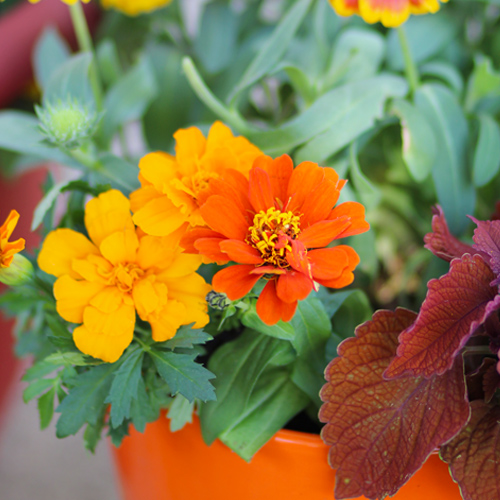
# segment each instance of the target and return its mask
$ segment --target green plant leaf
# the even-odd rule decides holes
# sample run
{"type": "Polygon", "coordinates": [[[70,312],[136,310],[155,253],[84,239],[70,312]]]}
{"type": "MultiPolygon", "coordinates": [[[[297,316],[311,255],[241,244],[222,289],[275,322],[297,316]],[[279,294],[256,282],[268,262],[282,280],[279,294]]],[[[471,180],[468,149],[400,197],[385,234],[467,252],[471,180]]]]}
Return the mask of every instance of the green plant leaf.
{"type": "Polygon", "coordinates": [[[229,428],[220,435],[220,440],[246,461],[250,461],[254,454],[279,430],[294,416],[306,407],[310,399],[294,384],[290,381],[289,374],[286,370],[271,370],[261,377],[239,419],[229,428]]]}
{"type": "Polygon", "coordinates": [[[99,167],[94,171],[92,173],[96,182],[101,183],[109,182],[111,186],[121,190],[126,194],[127,194],[141,186],[140,185],[138,178],[139,171],[138,166],[131,163],[111,153],[106,152],[101,154],[99,157],[99,167]]]}
{"type": "Polygon", "coordinates": [[[276,324],[270,327],[261,321],[254,307],[250,308],[242,315],[241,320],[244,325],[266,335],[280,339],[287,340],[293,340],[295,333],[294,329],[291,323],[287,323],[280,321],[276,324]]]}
{"type": "Polygon", "coordinates": [[[449,86],[458,96],[462,95],[464,87],[464,82],[462,76],[455,66],[444,61],[431,61],[421,66],[420,70],[421,74],[438,78],[449,86]]]}
{"type": "Polygon", "coordinates": [[[43,392],[50,387],[54,385],[54,379],[48,379],[43,378],[36,380],[27,387],[23,392],[23,400],[26,404],[28,402],[43,392]]]}
{"type": "Polygon", "coordinates": [[[490,115],[484,114],[478,115],[479,123],[479,135],[477,144],[474,155],[473,168],[473,182],[476,187],[480,187],[485,185],[491,181],[496,175],[500,168],[500,128],[497,122],[490,115]]]}
{"type": "Polygon", "coordinates": [[[54,402],[56,391],[56,386],[51,389],[41,396],[38,400],[37,404],[39,413],[40,423],[40,429],[42,430],[48,427],[52,419],[54,412],[54,402]]]}
{"type": "Polygon", "coordinates": [[[384,102],[389,96],[396,97],[403,97],[407,92],[408,88],[404,79],[390,75],[379,75],[372,78],[347,84],[329,91],[319,98],[305,111],[284,124],[277,129],[263,132],[256,132],[249,134],[248,138],[266,153],[275,156],[289,152],[301,144],[308,143],[297,155],[298,162],[304,159],[319,162],[335,153],[373,125],[376,118],[382,116],[384,102]],[[324,112],[331,109],[329,113],[324,112]]]}
{"type": "Polygon", "coordinates": [[[39,227],[43,220],[45,216],[49,211],[55,202],[62,190],[68,183],[68,181],[63,181],[53,186],[44,196],[35,209],[33,214],[33,218],[31,226],[31,231],[35,231],[39,227]]]}
{"type": "Polygon", "coordinates": [[[476,57],[474,69],[467,83],[467,87],[465,101],[465,109],[469,112],[473,110],[481,99],[491,95],[498,96],[500,93],[500,72],[496,71],[490,58],[482,56],[483,57],[476,57]]]}
{"type": "Polygon", "coordinates": [[[167,416],[170,420],[170,430],[173,432],[177,431],[181,429],[188,423],[192,423],[192,418],[194,410],[194,401],[190,402],[185,397],[178,393],[174,398],[169,408],[167,416]]]}
{"type": "Polygon", "coordinates": [[[99,415],[104,404],[112,383],[113,378],[113,374],[117,368],[116,363],[100,365],[78,375],[73,381],[74,385],[71,390],[56,410],[60,415],[56,425],[56,435],[59,437],[64,437],[75,434],[86,422],[90,424],[96,424],[99,415]]]}
{"type": "Polygon", "coordinates": [[[231,102],[245,89],[257,81],[273,69],[285,52],[304,18],[313,0],[297,0],[295,4],[291,7],[275,29],[270,37],[252,61],[246,70],[230,96],[231,102]]]}
{"type": "Polygon", "coordinates": [[[130,413],[133,424],[137,431],[144,432],[146,424],[154,421],[159,418],[159,409],[152,404],[150,393],[147,392],[144,379],[140,378],[138,383],[137,398],[132,400],[131,403],[130,413]]]}
{"type": "Polygon", "coordinates": [[[469,135],[467,122],[462,109],[455,95],[446,87],[435,84],[424,84],[415,92],[415,105],[423,114],[432,128],[437,145],[437,152],[432,170],[432,174],[439,204],[442,206],[452,233],[458,235],[462,233],[469,222],[466,215],[474,212],[475,200],[475,192],[470,180],[466,167],[467,147],[469,135]]]}
{"type": "Polygon", "coordinates": [[[247,404],[259,378],[267,368],[274,367],[273,362],[289,353],[291,343],[249,330],[235,340],[222,345],[211,357],[209,363],[209,368],[216,376],[214,383],[217,394],[217,400],[202,405],[200,409],[200,417],[203,437],[206,443],[210,444],[227,429],[234,425],[239,419],[247,404]]]}
{"type": "Polygon", "coordinates": [[[427,178],[435,162],[436,152],[436,143],[432,129],[422,112],[416,107],[407,101],[403,100],[394,100],[391,106],[391,111],[399,117],[401,121],[402,149],[402,156],[410,174],[416,182],[421,182],[427,178]]]}
{"type": "Polygon", "coordinates": [[[202,401],[208,401],[216,399],[214,388],[210,381],[215,375],[194,360],[196,356],[171,352],[164,352],[156,349],[152,349],[149,353],[153,360],[160,376],[166,381],[170,388],[173,395],[180,393],[190,401],[192,401],[196,398],[202,401]]]}
{"type": "Polygon", "coordinates": [[[130,413],[131,403],[133,399],[137,399],[139,381],[142,374],[142,365],[144,354],[144,350],[138,349],[129,354],[125,355],[122,363],[115,373],[108,397],[106,398],[106,402],[111,404],[111,409],[110,414],[112,427],[118,427],[126,419],[130,417],[130,413]]]}
{"type": "Polygon", "coordinates": [[[99,42],[96,49],[96,54],[99,70],[99,74],[104,84],[108,87],[114,85],[118,79],[122,76],[122,71],[118,51],[115,42],[109,38],[107,38],[99,42]]]}
{"type": "Polygon", "coordinates": [[[42,89],[46,88],[51,77],[55,70],[68,60],[70,56],[70,50],[67,43],[54,28],[46,28],[38,40],[33,53],[33,67],[36,81],[42,89]]]}
{"type": "Polygon", "coordinates": [[[200,344],[204,344],[214,338],[202,329],[194,329],[189,325],[182,325],[173,338],[161,343],[155,344],[155,347],[165,347],[172,350],[180,348],[192,348],[196,345],[200,344]]]}

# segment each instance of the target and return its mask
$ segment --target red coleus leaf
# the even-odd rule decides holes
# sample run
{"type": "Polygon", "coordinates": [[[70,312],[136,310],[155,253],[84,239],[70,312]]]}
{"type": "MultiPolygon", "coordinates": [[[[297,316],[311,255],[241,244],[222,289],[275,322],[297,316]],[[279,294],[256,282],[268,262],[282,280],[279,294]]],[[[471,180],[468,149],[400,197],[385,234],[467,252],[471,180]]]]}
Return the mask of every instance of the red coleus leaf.
{"type": "Polygon", "coordinates": [[[451,234],[448,227],[444,214],[440,206],[433,207],[432,228],[433,232],[426,234],[424,238],[425,243],[425,247],[437,256],[446,261],[450,261],[456,258],[460,258],[463,254],[468,253],[472,254],[476,253],[472,246],[463,243],[451,234]]]}
{"type": "Polygon", "coordinates": [[[480,221],[473,218],[471,219],[477,224],[477,228],[475,229],[473,239],[475,243],[474,248],[479,251],[484,253],[492,271],[495,275],[495,279],[492,285],[500,283],[500,221],[480,221]]]}
{"type": "Polygon", "coordinates": [[[442,376],[401,378],[388,380],[382,376],[396,352],[399,333],[414,322],[416,314],[403,308],[393,311],[377,311],[372,320],[356,328],[356,337],[345,340],[339,347],[339,357],[334,359],[326,369],[327,384],[321,390],[321,397],[324,402],[320,412],[320,420],[326,423],[322,431],[322,437],[326,444],[331,445],[329,456],[330,465],[337,470],[336,475],[335,498],[340,499],[363,495],[371,499],[392,495],[420,468],[432,451],[460,431],[469,418],[469,406],[466,400],[462,358],[458,357],[452,369],[442,376]]]}
{"type": "Polygon", "coordinates": [[[483,259],[478,255],[465,254],[461,259],[452,260],[448,274],[429,282],[427,295],[415,323],[401,333],[399,340],[400,344],[397,350],[397,356],[391,363],[385,374],[389,378],[404,375],[429,376],[442,374],[450,369],[456,356],[475,330],[492,312],[500,307],[500,299],[496,288],[489,286],[494,275],[483,259]]]}
{"type": "Polygon", "coordinates": [[[440,457],[450,465],[450,470],[454,480],[458,483],[464,500],[500,500],[500,489],[499,485],[500,469],[500,409],[499,405],[491,406],[479,400],[471,402],[471,417],[466,427],[448,443],[441,448],[440,457]]]}

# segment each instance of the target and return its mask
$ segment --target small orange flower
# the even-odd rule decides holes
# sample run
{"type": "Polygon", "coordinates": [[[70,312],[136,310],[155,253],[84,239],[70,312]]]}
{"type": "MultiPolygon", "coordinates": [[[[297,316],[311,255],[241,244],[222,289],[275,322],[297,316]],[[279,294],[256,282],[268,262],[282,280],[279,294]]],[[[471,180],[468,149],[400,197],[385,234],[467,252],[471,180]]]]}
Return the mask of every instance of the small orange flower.
{"type": "Polygon", "coordinates": [[[131,205],[135,224],[147,233],[156,236],[166,236],[184,225],[198,226],[204,224],[198,208],[206,199],[206,194],[211,186],[215,185],[224,177],[234,179],[234,183],[244,182],[255,158],[263,153],[243,137],[234,137],[230,129],[220,122],[214,122],[206,139],[197,127],[178,130],[174,135],[176,142],[176,156],[160,152],[151,153],[142,158],[139,162],[141,187],[130,195],[131,205]]]}
{"type": "Polygon", "coordinates": [[[16,210],[12,210],[4,223],[0,228],[0,268],[6,268],[10,266],[13,260],[15,254],[21,251],[25,248],[25,239],[20,238],[12,242],[8,242],[16,226],[19,219],[19,214],[16,210]]]}
{"type": "MultiPolygon", "coordinates": [[[[358,14],[368,23],[373,23],[380,22],[387,27],[395,27],[404,23],[411,14],[419,14],[434,13],[438,11],[440,7],[439,0],[328,0],[336,12],[342,16],[349,16],[353,14],[358,14]]],[[[440,0],[446,3],[449,0],[440,0]]]]}
{"type": "Polygon", "coordinates": [[[66,227],[50,232],[44,242],[38,258],[39,267],[44,271],[57,277],[54,287],[57,312],[67,321],[79,324],[73,331],[73,338],[78,349],[85,353],[108,362],[115,362],[132,341],[137,313],[141,319],[150,323],[154,340],[163,341],[173,337],[180,326],[193,323],[197,329],[208,323],[207,307],[205,297],[210,289],[201,276],[195,272],[201,263],[200,256],[183,254],[179,246],[180,233],[175,233],[167,237],[156,237],[145,235],[133,225],[129,200],[117,190],[110,190],[89,201],[85,209],[85,224],[90,240],[82,234],[66,227]]]}
{"type": "Polygon", "coordinates": [[[355,202],[346,202],[334,207],[346,181],[340,180],[334,169],[321,167],[311,162],[303,162],[294,169],[291,157],[284,155],[274,160],[267,156],[257,158],[249,175],[249,181],[242,182],[238,187],[222,184],[212,191],[206,202],[201,208],[201,214],[209,228],[195,228],[188,232],[181,242],[188,251],[196,251],[221,264],[233,261],[238,264],[223,269],[215,274],[212,284],[215,291],[226,293],[230,300],[239,299],[248,293],[260,278],[268,280],[257,302],[257,313],[266,324],[271,325],[281,320],[288,321],[293,317],[298,301],[306,298],[317,283],[334,288],[344,287],[353,281],[353,270],[359,262],[359,257],[351,247],[344,245],[324,248],[334,240],[363,232],[370,228],[364,217],[364,206],[355,202]]]}

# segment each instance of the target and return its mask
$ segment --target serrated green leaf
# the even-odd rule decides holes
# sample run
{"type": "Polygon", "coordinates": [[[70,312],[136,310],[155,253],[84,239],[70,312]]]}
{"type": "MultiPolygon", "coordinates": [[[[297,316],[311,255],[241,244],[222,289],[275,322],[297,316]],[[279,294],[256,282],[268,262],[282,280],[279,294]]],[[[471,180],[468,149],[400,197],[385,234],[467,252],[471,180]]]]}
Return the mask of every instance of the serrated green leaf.
{"type": "Polygon", "coordinates": [[[232,102],[243,91],[261,78],[272,69],[278,63],[303,20],[311,4],[312,0],[297,0],[295,4],[289,9],[286,14],[277,26],[270,37],[252,61],[242,76],[240,82],[235,86],[230,98],[232,102]]]}
{"type": "Polygon", "coordinates": [[[112,376],[117,367],[115,363],[110,364],[104,364],[93,368],[86,372],[79,374],[74,380],[74,386],[56,410],[60,415],[56,425],[56,435],[59,437],[65,437],[76,433],[86,422],[95,425],[110,389],[113,378],[112,376]]]}
{"type": "Polygon", "coordinates": [[[28,402],[43,392],[50,387],[53,387],[55,379],[47,379],[43,378],[35,381],[28,386],[23,392],[23,400],[26,404],[28,402]]]}
{"type": "Polygon", "coordinates": [[[165,347],[173,350],[183,348],[192,348],[196,345],[206,343],[214,338],[202,329],[194,329],[189,325],[182,325],[173,338],[159,344],[155,344],[156,347],[165,347]]]}
{"type": "Polygon", "coordinates": [[[154,421],[159,418],[159,408],[154,405],[152,401],[153,396],[152,392],[147,392],[144,379],[140,378],[138,383],[137,398],[132,400],[131,403],[130,414],[133,424],[137,431],[144,432],[146,424],[154,421]]]}
{"type": "Polygon", "coordinates": [[[181,429],[188,423],[192,423],[192,418],[194,410],[194,401],[190,402],[185,397],[178,393],[174,398],[169,408],[167,416],[170,420],[170,430],[173,432],[177,431],[181,429]]]}
{"type": "Polygon", "coordinates": [[[107,409],[103,408],[103,412],[102,413],[97,420],[96,424],[87,424],[83,436],[85,447],[88,450],[92,453],[95,453],[95,449],[97,445],[101,438],[102,432],[106,423],[105,414],[107,409]]]}
{"type": "Polygon", "coordinates": [[[44,317],[46,322],[54,336],[65,338],[72,338],[72,335],[67,326],[67,324],[61,321],[60,317],[56,317],[52,314],[46,313],[44,317]]]}
{"type": "Polygon", "coordinates": [[[244,325],[266,335],[280,339],[287,340],[293,340],[295,336],[295,332],[291,323],[287,323],[280,321],[276,324],[272,326],[269,326],[262,322],[262,321],[257,314],[255,308],[250,308],[242,315],[241,320],[244,325]]]}
{"type": "Polygon", "coordinates": [[[433,132],[424,115],[419,109],[407,101],[403,100],[394,100],[391,106],[391,111],[399,117],[401,121],[402,149],[402,155],[409,172],[415,181],[422,182],[429,174],[435,162],[436,150],[436,143],[433,132]]]}
{"type": "Polygon", "coordinates": [[[500,128],[497,122],[490,115],[484,114],[478,115],[479,123],[479,135],[477,145],[474,153],[473,170],[473,182],[476,187],[480,187],[485,185],[493,179],[497,174],[500,168],[500,128]]]}
{"type": "Polygon", "coordinates": [[[42,430],[48,427],[52,419],[54,412],[54,402],[56,391],[56,387],[52,387],[52,389],[48,391],[39,398],[37,404],[39,413],[40,423],[40,429],[42,430]]]}
{"type": "Polygon", "coordinates": [[[61,37],[56,29],[50,27],[45,29],[41,36],[38,40],[35,47],[33,55],[33,67],[37,83],[42,89],[46,88],[53,72],[70,58],[70,49],[65,39],[61,37]]]}
{"type": "Polygon", "coordinates": [[[237,421],[220,436],[220,440],[246,461],[250,461],[256,452],[279,430],[294,416],[306,407],[310,399],[295,385],[291,382],[287,371],[270,371],[260,379],[258,384],[253,392],[247,405],[237,421]]]}
{"type": "Polygon", "coordinates": [[[44,377],[50,374],[59,369],[61,365],[54,364],[46,361],[47,360],[43,360],[35,363],[34,365],[27,369],[23,377],[22,376],[22,381],[26,382],[30,382],[44,377]]]}
{"type": "Polygon", "coordinates": [[[160,351],[152,348],[149,354],[153,360],[160,376],[167,382],[174,395],[179,393],[186,397],[189,401],[193,401],[195,398],[204,401],[214,400],[216,398],[213,385],[209,381],[216,376],[194,360],[195,356],[191,355],[160,351]]]}
{"type": "Polygon", "coordinates": [[[52,363],[56,365],[75,366],[83,366],[101,364],[103,363],[94,358],[85,355],[79,352],[58,352],[48,356],[45,361],[52,363]]]}
{"type": "Polygon", "coordinates": [[[109,394],[105,401],[112,404],[110,414],[112,427],[117,427],[126,419],[130,418],[130,411],[132,400],[137,399],[138,395],[138,387],[142,372],[142,365],[144,354],[143,350],[138,349],[134,351],[126,354],[122,363],[115,373],[109,394]]]}

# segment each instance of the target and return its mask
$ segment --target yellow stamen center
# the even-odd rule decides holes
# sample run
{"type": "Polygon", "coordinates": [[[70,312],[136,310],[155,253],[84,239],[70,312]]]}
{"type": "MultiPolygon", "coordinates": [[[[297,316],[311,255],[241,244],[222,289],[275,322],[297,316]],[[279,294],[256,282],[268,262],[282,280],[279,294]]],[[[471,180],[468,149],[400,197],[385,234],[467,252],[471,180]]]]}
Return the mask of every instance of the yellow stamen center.
{"type": "Polygon", "coordinates": [[[291,212],[282,212],[274,208],[270,208],[266,211],[261,211],[254,216],[253,225],[249,229],[249,233],[245,241],[261,252],[262,259],[267,263],[282,268],[290,267],[286,257],[286,252],[292,250],[290,241],[296,238],[300,231],[300,216],[295,215],[291,212]]]}
{"type": "Polygon", "coordinates": [[[114,266],[112,270],[108,272],[101,272],[101,274],[107,281],[108,285],[117,287],[121,291],[127,293],[131,291],[135,281],[141,279],[146,272],[135,263],[119,264],[114,266]]]}

